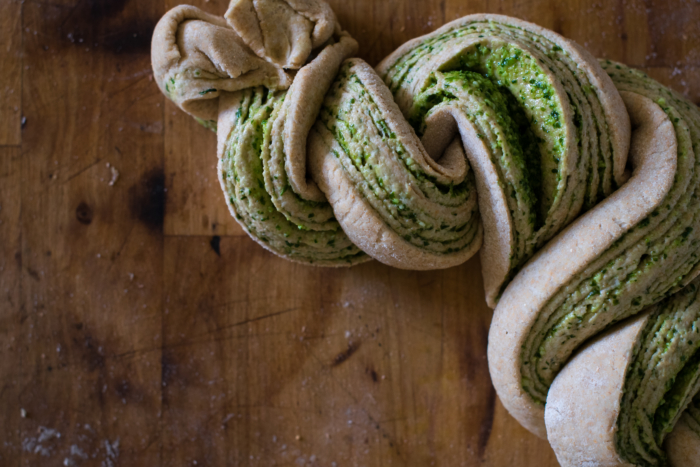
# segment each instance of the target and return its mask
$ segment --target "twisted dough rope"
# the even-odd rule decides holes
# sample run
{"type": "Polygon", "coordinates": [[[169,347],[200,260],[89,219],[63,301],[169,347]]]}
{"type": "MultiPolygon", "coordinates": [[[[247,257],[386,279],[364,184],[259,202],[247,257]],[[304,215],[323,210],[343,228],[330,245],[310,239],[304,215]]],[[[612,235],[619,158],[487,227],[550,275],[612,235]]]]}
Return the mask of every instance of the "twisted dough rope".
{"type": "Polygon", "coordinates": [[[677,294],[642,313],[629,322],[622,323],[592,341],[568,363],[556,378],[548,394],[545,414],[548,438],[562,466],[599,465],[663,465],[667,457],[662,449],[664,438],[673,429],[672,435],[666,440],[666,448],[671,465],[687,467],[700,464],[700,426],[698,422],[698,406],[692,404],[684,414],[683,409],[700,387],[700,296],[700,280],[696,279],[687,287],[677,294]],[[582,393],[590,397],[580,397],[582,393]]]}
{"type": "MultiPolygon", "coordinates": [[[[683,290],[594,340],[572,359],[556,377],[546,397],[545,417],[547,434],[561,464],[565,466],[592,465],[665,465],[667,461],[676,466],[700,465],[700,400],[690,403],[700,387],[700,303],[698,299],[700,279],[696,279],[683,290]],[[582,392],[593,398],[594,402],[581,398],[582,392]],[[668,433],[665,445],[667,456],[661,448],[668,433]]],[[[641,292],[646,295],[633,300],[629,311],[605,310],[601,321],[619,320],[646,301],[652,303],[660,296],[672,293],[697,275],[697,237],[692,234],[698,229],[697,168],[700,163],[694,156],[700,145],[700,113],[694,105],[640,73],[619,64],[603,63],[628,104],[634,127],[631,156],[636,167],[631,183],[648,171],[649,179],[663,185],[657,202],[650,203],[652,211],[639,216],[638,226],[651,228],[627,242],[626,254],[615,259],[619,266],[626,265],[625,280],[607,286],[605,294],[616,296],[615,292],[622,284],[628,299],[641,292]],[[663,217],[667,217],[652,228],[653,217],[663,217]]],[[[600,316],[584,317],[601,320],[600,316]]]]}
{"type": "MultiPolygon", "coordinates": [[[[659,224],[672,223],[692,199],[692,163],[676,178],[676,166],[666,166],[665,178],[641,170],[606,202],[596,203],[627,181],[624,170],[629,140],[629,121],[618,92],[596,61],[578,45],[540,27],[504,16],[474,15],[457,20],[427,36],[408,42],[377,67],[387,85],[361,60],[348,60],[338,74],[343,59],[353,54],[357,44],[341,29],[329,8],[320,1],[241,0],[233,2],[224,20],[185,6],[170,11],[157,26],[153,42],[153,64],[157,82],[169,98],[208,127],[218,127],[219,175],[230,209],[252,238],[276,254],[301,262],[333,266],[359,263],[371,256],[393,266],[416,269],[446,267],[463,262],[478,250],[482,239],[479,212],[484,224],[483,270],[488,302],[493,306],[512,277],[539,248],[544,247],[507,288],[496,311],[489,342],[489,362],[496,387],[507,408],[530,429],[544,435],[542,403],[551,380],[576,346],[614,321],[637,312],[687,283],[694,276],[696,242],[686,218],[680,236],[687,246],[662,259],[658,275],[672,271],[674,280],[655,284],[653,294],[637,297],[635,287],[619,287],[604,264],[620,262],[629,274],[657,250],[632,245],[649,233],[666,234],[659,224]],[[589,311],[590,297],[602,296],[603,306],[592,305],[596,320],[569,333],[556,333],[547,320],[578,316],[577,306],[589,311]],[[526,358],[556,356],[559,360],[522,378],[526,358]],[[590,212],[548,245],[544,244],[586,208],[590,212]],[[670,214],[651,211],[667,197],[670,214]],[[298,70],[309,51],[319,54],[298,70]],[[541,356],[537,342],[548,344],[541,356]],[[480,194],[477,211],[474,185],[480,194]]],[[[639,272],[646,286],[656,275],[639,272]]]]}
{"type": "Polygon", "coordinates": [[[700,183],[695,154],[700,148],[700,112],[695,106],[642,73],[611,62],[603,62],[604,66],[621,92],[636,128],[632,137],[631,160],[634,167],[632,178],[621,188],[562,232],[556,239],[545,246],[511,283],[498,304],[489,334],[488,357],[491,377],[504,405],[524,426],[541,436],[545,436],[544,405],[549,387],[557,374],[577,347],[612,324],[635,314],[679,290],[699,273],[700,208],[697,194],[700,183]]]}

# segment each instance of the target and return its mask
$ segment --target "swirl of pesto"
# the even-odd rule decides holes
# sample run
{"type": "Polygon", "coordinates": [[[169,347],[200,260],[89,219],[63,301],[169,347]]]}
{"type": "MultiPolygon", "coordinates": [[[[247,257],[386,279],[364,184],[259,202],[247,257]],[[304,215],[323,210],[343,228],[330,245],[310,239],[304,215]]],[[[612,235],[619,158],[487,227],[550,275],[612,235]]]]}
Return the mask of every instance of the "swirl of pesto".
{"type": "Polygon", "coordinates": [[[339,222],[352,241],[373,257],[392,266],[409,269],[434,269],[457,265],[471,257],[481,245],[482,231],[479,219],[474,180],[458,140],[447,147],[439,164],[432,160],[396,106],[387,88],[371,67],[361,60],[347,60],[325,99],[318,120],[311,135],[309,159],[311,172],[332,206],[339,222]]]}
{"type": "Polygon", "coordinates": [[[585,209],[589,209],[625,181],[624,169],[629,143],[629,121],[623,104],[611,81],[593,57],[575,43],[533,24],[500,15],[471,15],[447,24],[434,32],[405,43],[377,67],[401,110],[423,142],[429,154],[436,158],[455,136],[460,135],[476,177],[480,212],[484,225],[482,263],[487,302],[493,307],[507,284],[534,253],[585,209]]]}
{"type": "Polygon", "coordinates": [[[527,428],[544,437],[544,405],[551,382],[574,351],[585,341],[616,322],[624,319],[656,303],[685,286],[697,275],[700,265],[700,209],[698,198],[700,182],[695,153],[700,149],[700,110],[677,94],[654,81],[642,73],[612,62],[602,62],[603,66],[619,89],[627,107],[634,127],[630,155],[634,169],[631,179],[609,197],[576,221],[543,248],[509,285],[496,308],[489,336],[488,358],[492,380],[505,407],[527,428]]]}
{"type": "Polygon", "coordinates": [[[671,465],[686,467],[698,463],[697,457],[689,465],[677,450],[699,449],[700,438],[693,428],[697,428],[697,409],[691,402],[700,387],[700,280],[696,279],[680,292],[652,307],[633,319],[619,324],[584,347],[557,376],[548,394],[545,416],[548,438],[562,466],[598,465],[653,466],[671,465]]]}

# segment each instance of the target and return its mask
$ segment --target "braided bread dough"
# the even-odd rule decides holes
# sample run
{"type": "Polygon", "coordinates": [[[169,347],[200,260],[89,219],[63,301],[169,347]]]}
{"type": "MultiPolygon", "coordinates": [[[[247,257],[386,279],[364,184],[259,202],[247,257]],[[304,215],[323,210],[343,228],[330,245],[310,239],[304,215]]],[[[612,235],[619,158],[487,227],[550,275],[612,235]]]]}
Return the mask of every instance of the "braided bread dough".
{"type": "MultiPolygon", "coordinates": [[[[544,406],[549,388],[574,351],[594,335],[683,289],[700,271],[700,211],[695,190],[700,184],[694,156],[700,142],[699,109],[644,75],[612,62],[599,63],[577,44],[536,25],[501,15],[469,15],[404,44],[374,69],[355,57],[357,43],[342,29],[331,9],[322,0],[234,0],[223,19],[186,5],[167,12],[156,28],[152,48],[154,75],[162,91],[182,109],[218,133],[219,179],[231,212],[253,239],[275,254],[297,262],[323,266],[350,266],[373,258],[397,268],[434,269],[459,265],[481,250],[487,303],[496,309],[489,336],[488,357],[493,383],[506,408],[528,429],[545,437],[544,406]],[[630,153],[630,111],[635,127],[630,153]],[[634,172],[627,170],[629,151],[634,172]]],[[[690,410],[667,442],[671,459],[686,455],[689,429],[695,423],[690,410]]],[[[613,448],[611,460],[626,462],[613,448]]],[[[618,375],[605,377],[613,386],[618,375]]],[[[609,420],[599,413],[594,420],[609,420]]]]}

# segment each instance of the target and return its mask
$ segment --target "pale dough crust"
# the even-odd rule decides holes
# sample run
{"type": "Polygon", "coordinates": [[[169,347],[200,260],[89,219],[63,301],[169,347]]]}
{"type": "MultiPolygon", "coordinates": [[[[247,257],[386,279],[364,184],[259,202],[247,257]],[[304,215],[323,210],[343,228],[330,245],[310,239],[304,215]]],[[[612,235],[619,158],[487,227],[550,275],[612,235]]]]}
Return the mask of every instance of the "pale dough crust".
{"type": "Polygon", "coordinates": [[[637,316],[631,321],[623,322],[604,334],[597,337],[582,349],[560,372],[549,391],[545,413],[547,437],[562,467],[588,466],[593,467],[634,467],[616,453],[615,442],[617,423],[627,370],[633,358],[633,349],[650,316],[650,311],[637,316]]]}
{"type": "Polygon", "coordinates": [[[155,80],[162,92],[184,111],[205,121],[216,121],[219,108],[218,98],[222,91],[233,92],[255,86],[263,85],[273,89],[286,89],[291,85],[293,76],[254,54],[223,18],[211,15],[193,6],[182,5],[169,10],[159,21],[154,31],[152,42],[151,57],[155,80]]]}
{"type": "Polygon", "coordinates": [[[340,26],[333,11],[327,3],[317,0],[233,0],[224,16],[231,26],[237,31],[248,46],[260,57],[284,69],[298,69],[302,67],[312,50],[321,47],[335,33],[340,33],[340,26]]]}
{"type": "Polygon", "coordinates": [[[690,421],[684,420],[689,416],[684,414],[680,419],[672,431],[667,437],[664,442],[664,447],[670,463],[671,467],[700,467],[700,435],[689,426],[690,421]]]}

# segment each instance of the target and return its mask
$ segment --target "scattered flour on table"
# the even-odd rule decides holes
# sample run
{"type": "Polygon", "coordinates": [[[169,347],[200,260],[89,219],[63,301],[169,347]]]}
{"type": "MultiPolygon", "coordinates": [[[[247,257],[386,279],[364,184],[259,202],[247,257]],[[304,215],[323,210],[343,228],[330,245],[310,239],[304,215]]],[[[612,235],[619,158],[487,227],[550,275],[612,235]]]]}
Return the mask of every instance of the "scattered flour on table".
{"type": "Polygon", "coordinates": [[[55,449],[56,440],[60,439],[61,433],[56,430],[40,426],[37,432],[39,436],[33,437],[27,437],[22,440],[22,449],[26,452],[47,457],[51,456],[55,449]]]}
{"type": "Polygon", "coordinates": [[[114,186],[118,179],[120,174],[118,170],[108,162],[107,161],[106,166],[106,167],[110,169],[111,177],[110,181],[108,183],[109,186],[114,186]]]}
{"type": "Polygon", "coordinates": [[[75,439],[80,442],[68,445],[68,440],[56,429],[41,426],[37,429],[36,436],[28,436],[22,439],[21,446],[23,451],[37,457],[62,459],[62,465],[68,467],[76,467],[91,459],[100,460],[100,467],[116,467],[119,456],[120,437],[113,441],[105,439],[95,444],[94,432],[87,423],[83,427],[85,433],[76,434],[75,439]]]}

